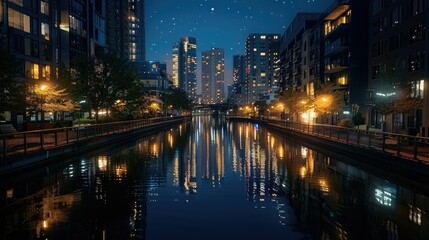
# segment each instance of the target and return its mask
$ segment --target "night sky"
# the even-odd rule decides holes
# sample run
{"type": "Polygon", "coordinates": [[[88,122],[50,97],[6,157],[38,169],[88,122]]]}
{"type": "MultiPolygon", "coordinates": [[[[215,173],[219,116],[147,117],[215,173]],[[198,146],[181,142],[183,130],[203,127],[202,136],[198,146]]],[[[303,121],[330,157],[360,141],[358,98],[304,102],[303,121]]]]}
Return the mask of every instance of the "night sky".
{"type": "Polygon", "coordinates": [[[168,72],[171,73],[171,56],[173,44],[179,41],[182,36],[197,37],[198,85],[200,90],[201,58],[201,51],[208,50],[213,47],[225,48],[225,85],[232,83],[232,56],[236,54],[244,54],[246,37],[251,33],[277,33],[282,34],[296,14],[298,12],[323,12],[334,0],[297,0],[293,1],[271,0],[146,0],[145,4],[146,24],[146,60],[158,60],[168,62],[168,72]]]}

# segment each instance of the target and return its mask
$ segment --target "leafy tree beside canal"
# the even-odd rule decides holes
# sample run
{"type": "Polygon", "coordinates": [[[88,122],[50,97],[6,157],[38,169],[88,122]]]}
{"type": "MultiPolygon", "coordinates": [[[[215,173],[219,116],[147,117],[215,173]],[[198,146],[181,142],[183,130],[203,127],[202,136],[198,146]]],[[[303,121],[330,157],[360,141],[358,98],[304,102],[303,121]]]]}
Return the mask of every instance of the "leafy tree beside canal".
{"type": "Polygon", "coordinates": [[[142,88],[136,73],[125,59],[119,59],[114,53],[108,53],[96,58],[83,58],[78,60],[76,66],[77,66],[76,71],[72,76],[73,80],[76,84],[74,88],[74,94],[77,96],[85,96],[95,113],[96,122],[99,122],[99,117],[101,110],[105,110],[108,118],[109,110],[116,104],[121,103],[133,105],[138,105],[142,92],[134,88],[142,88]]]}
{"type": "Polygon", "coordinates": [[[187,96],[186,92],[182,91],[179,89],[170,89],[168,93],[166,94],[165,99],[165,105],[177,110],[184,111],[190,111],[192,108],[192,102],[187,96]]]}
{"type": "Polygon", "coordinates": [[[13,116],[18,111],[25,109],[25,84],[16,80],[18,72],[16,59],[11,55],[7,52],[0,48],[0,120],[4,120],[3,112],[7,111],[11,111],[13,116]]]}

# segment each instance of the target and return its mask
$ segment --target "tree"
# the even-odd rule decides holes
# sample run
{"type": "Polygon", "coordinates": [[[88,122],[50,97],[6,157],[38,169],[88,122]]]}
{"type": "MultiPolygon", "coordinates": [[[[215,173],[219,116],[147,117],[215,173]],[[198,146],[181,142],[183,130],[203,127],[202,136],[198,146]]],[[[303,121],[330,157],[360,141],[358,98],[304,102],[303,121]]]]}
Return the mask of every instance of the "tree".
{"type": "Polygon", "coordinates": [[[174,109],[180,110],[189,111],[192,109],[192,102],[187,96],[186,92],[176,88],[174,89],[170,89],[170,91],[166,94],[165,99],[165,105],[170,106],[174,109]]]}
{"type": "Polygon", "coordinates": [[[99,113],[101,109],[105,109],[108,111],[114,105],[116,101],[124,98],[129,90],[133,88],[133,84],[137,79],[137,75],[126,60],[117,58],[113,53],[102,54],[99,58],[83,58],[78,60],[76,66],[76,73],[72,75],[74,82],[76,83],[75,90],[76,95],[86,96],[95,112],[96,123],[99,123],[99,113]]]}
{"type": "Polygon", "coordinates": [[[352,118],[352,121],[354,126],[358,126],[364,124],[365,124],[365,118],[363,118],[362,114],[359,112],[358,112],[354,114],[352,118]]]}
{"type": "Polygon", "coordinates": [[[314,108],[316,112],[323,115],[327,114],[330,115],[339,112],[343,109],[344,105],[344,92],[333,84],[331,83],[326,83],[324,84],[318,84],[319,87],[316,90],[316,97],[314,103],[314,108]]]}
{"type": "Polygon", "coordinates": [[[16,59],[11,55],[7,51],[0,48],[0,114],[6,111],[16,112],[25,109],[25,84],[22,82],[16,81],[17,74],[18,72],[16,59]]]}
{"type": "Polygon", "coordinates": [[[375,103],[374,108],[381,113],[385,115],[395,113],[408,113],[423,106],[423,100],[417,96],[413,96],[413,89],[411,84],[407,83],[402,83],[392,86],[388,92],[389,93],[378,93],[375,99],[375,103]]]}
{"type": "MultiPolygon", "coordinates": [[[[268,106],[265,101],[256,101],[254,105],[257,107],[259,117],[260,116],[264,114],[264,113],[268,108],[268,106]]],[[[255,114],[256,116],[256,111],[255,114]]]]}
{"type": "Polygon", "coordinates": [[[144,89],[143,83],[140,80],[136,79],[132,82],[131,82],[128,88],[122,95],[120,99],[115,102],[114,109],[119,112],[126,111],[127,119],[133,118],[132,116],[139,110],[145,109],[148,105],[148,101],[146,99],[146,92],[144,89]]]}
{"type": "Polygon", "coordinates": [[[309,110],[313,107],[314,99],[310,96],[308,95],[304,92],[300,90],[292,88],[289,88],[282,91],[279,97],[279,99],[284,105],[285,109],[288,109],[290,114],[296,114],[308,111],[309,110]]]}

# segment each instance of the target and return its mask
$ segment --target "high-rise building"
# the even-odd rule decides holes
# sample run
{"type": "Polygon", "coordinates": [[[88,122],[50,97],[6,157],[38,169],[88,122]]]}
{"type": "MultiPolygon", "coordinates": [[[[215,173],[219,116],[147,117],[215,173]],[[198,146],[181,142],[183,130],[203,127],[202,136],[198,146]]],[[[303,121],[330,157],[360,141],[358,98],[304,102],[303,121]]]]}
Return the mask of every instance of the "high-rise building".
{"type": "Polygon", "coordinates": [[[202,52],[202,73],[201,71],[203,97],[202,102],[205,104],[216,104],[225,102],[224,85],[224,49],[218,48],[213,48],[210,50],[202,52]]]}
{"type": "Polygon", "coordinates": [[[128,0],[106,0],[106,26],[109,26],[106,29],[106,45],[109,51],[115,52],[118,57],[125,59],[130,59],[130,34],[129,26],[130,28],[129,13],[129,5],[128,0]]]}
{"type": "Polygon", "coordinates": [[[90,56],[97,56],[105,52],[106,48],[106,30],[107,32],[106,25],[106,0],[97,0],[90,2],[90,8],[89,12],[90,18],[89,24],[90,44],[90,56]]]}
{"type": "Polygon", "coordinates": [[[324,29],[323,33],[324,49],[324,64],[325,82],[334,83],[337,87],[343,91],[345,107],[342,112],[339,113],[341,118],[350,118],[354,108],[359,105],[361,109],[365,108],[368,71],[368,13],[368,2],[357,0],[343,0],[341,1],[335,1],[324,13],[323,19],[324,29]]]}
{"type": "MultiPolygon", "coordinates": [[[[58,48],[61,38],[58,37],[57,32],[66,32],[60,30],[53,17],[55,12],[53,2],[45,1],[38,1],[38,4],[34,5],[27,1],[0,1],[0,41],[2,50],[14,56],[17,62],[17,80],[37,84],[47,80],[56,67],[56,63],[60,61],[59,57],[60,53],[58,48]]],[[[68,14],[66,20],[73,19],[73,15],[68,14]]],[[[86,49],[86,42],[79,46],[86,49]]],[[[67,32],[71,29],[67,24],[67,32]]],[[[65,54],[69,53],[68,48],[65,54]]]]}
{"type": "Polygon", "coordinates": [[[247,39],[246,44],[246,71],[247,99],[246,104],[250,104],[259,101],[269,101],[274,99],[276,93],[277,85],[274,77],[274,73],[278,62],[279,56],[280,38],[280,34],[250,34],[247,39]]]}
{"type": "Polygon", "coordinates": [[[321,36],[320,27],[312,29],[320,20],[321,13],[298,13],[292,21],[281,38],[281,43],[279,77],[278,81],[282,89],[289,88],[293,88],[305,91],[310,95],[314,95],[314,88],[315,82],[320,76],[320,58],[320,51],[321,47],[320,40],[321,36]]]}
{"type": "Polygon", "coordinates": [[[173,78],[172,76],[174,86],[177,86],[178,88],[187,92],[188,97],[193,103],[197,102],[197,64],[196,47],[197,49],[196,39],[192,37],[182,37],[179,43],[173,47],[173,78]]]}
{"type": "Polygon", "coordinates": [[[387,4],[379,0],[371,0],[369,18],[369,53],[368,80],[369,94],[367,123],[369,128],[408,134],[420,133],[422,136],[429,137],[429,67],[428,63],[429,45],[427,28],[429,24],[429,6],[426,0],[403,0],[391,1],[387,4]],[[384,116],[377,104],[383,101],[393,100],[398,97],[395,91],[403,86],[412,87],[411,97],[421,98],[424,106],[411,109],[406,113],[402,113],[395,110],[391,113],[384,116]]]}
{"type": "Polygon", "coordinates": [[[129,43],[130,51],[129,57],[130,61],[143,62],[145,61],[145,33],[144,4],[145,0],[129,0],[129,7],[128,5],[129,11],[128,17],[129,25],[129,43]]]}
{"type": "Polygon", "coordinates": [[[173,46],[172,61],[172,79],[173,85],[175,88],[179,88],[179,44],[177,43],[173,46]]]}
{"type": "Polygon", "coordinates": [[[231,104],[238,105],[245,105],[247,100],[246,95],[247,97],[246,78],[246,57],[243,55],[234,55],[233,58],[233,88],[231,92],[231,95],[228,96],[231,104]]]}

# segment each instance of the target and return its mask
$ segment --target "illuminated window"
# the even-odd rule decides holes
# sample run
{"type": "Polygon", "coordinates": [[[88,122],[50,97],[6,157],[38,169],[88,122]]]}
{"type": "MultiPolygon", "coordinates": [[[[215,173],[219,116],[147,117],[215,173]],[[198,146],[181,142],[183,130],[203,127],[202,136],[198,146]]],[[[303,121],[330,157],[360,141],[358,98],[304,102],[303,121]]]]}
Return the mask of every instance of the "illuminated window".
{"type": "Polygon", "coordinates": [[[43,0],[41,0],[40,5],[40,9],[41,13],[46,14],[44,15],[49,15],[49,3],[47,1],[43,0]]]}
{"type": "Polygon", "coordinates": [[[86,36],[86,32],[84,28],[83,22],[80,20],[70,15],[69,17],[70,23],[70,28],[76,31],[76,33],[77,33],[82,36],[86,36]]]}
{"type": "Polygon", "coordinates": [[[253,51],[256,52],[257,50],[257,48],[254,48],[253,51]]]}
{"type": "Polygon", "coordinates": [[[274,36],[274,39],[277,40],[278,38],[278,36],[274,36]]]}
{"type": "Polygon", "coordinates": [[[325,35],[327,35],[331,32],[332,28],[331,26],[331,22],[326,22],[325,25],[325,32],[324,30],[325,35]]]}
{"type": "Polygon", "coordinates": [[[337,83],[340,85],[347,85],[348,83],[347,78],[346,76],[342,76],[337,79],[337,83]]]}
{"type": "Polygon", "coordinates": [[[29,77],[33,79],[39,79],[39,65],[34,63],[29,62],[25,62],[25,70],[27,77],[29,77]]]}
{"type": "Polygon", "coordinates": [[[21,13],[13,9],[9,8],[8,11],[8,22],[9,26],[26,32],[29,33],[30,33],[30,17],[27,15],[21,13]]]}
{"type": "Polygon", "coordinates": [[[424,80],[419,80],[421,81],[412,82],[412,95],[413,97],[417,97],[423,99],[424,95],[424,80]]]}
{"type": "Polygon", "coordinates": [[[262,56],[266,56],[266,53],[265,52],[261,52],[260,55],[262,56]]]}
{"type": "Polygon", "coordinates": [[[261,72],[260,76],[263,77],[267,76],[266,75],[266,73],[265,72],[261,72]]]}
{"type": "Polygon", "coordinates": [[[50,66],[46,65],[42,67],[42,77],[43,77],[45,78],[50,76],[50,66]]]}
{"type": "Polygon", "coordinates": [[[45,40],[49,40],[50,39],[49,34],[49,24],[45,23],[41,23],[41,33],[45,40]]]}
{"type": "Polygon", "coordinates": [[[263,39],[266,39],[266,36],[263,35],[259,38],[263,39]]]}
{"type": "Polygon", "coordinates": [[[22,7],[23,7],[23,0],[9,0],[9,2],[11,2],[22,7]]]}

